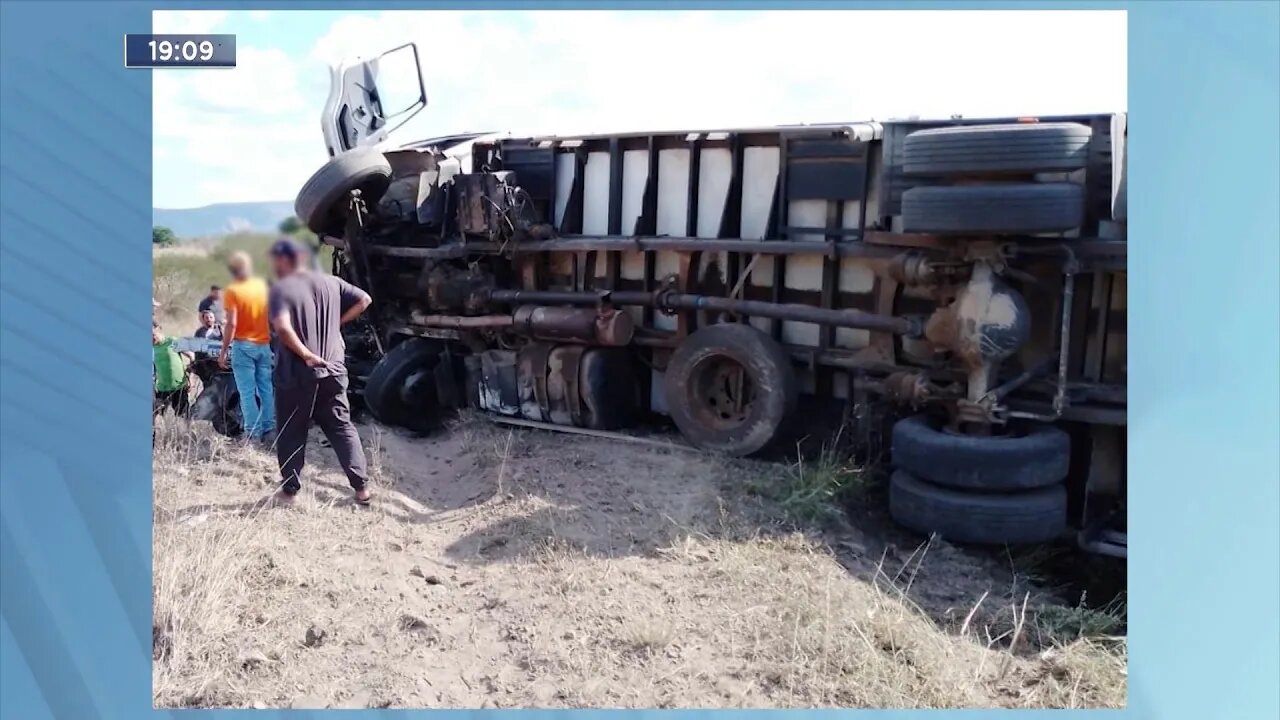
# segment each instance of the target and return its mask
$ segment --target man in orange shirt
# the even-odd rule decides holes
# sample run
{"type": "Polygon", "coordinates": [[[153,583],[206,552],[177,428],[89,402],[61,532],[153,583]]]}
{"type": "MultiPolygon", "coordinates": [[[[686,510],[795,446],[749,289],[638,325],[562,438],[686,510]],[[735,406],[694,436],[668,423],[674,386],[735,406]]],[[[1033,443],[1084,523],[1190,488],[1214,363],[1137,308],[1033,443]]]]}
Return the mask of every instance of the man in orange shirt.
{"type": "Polygon", "coordinates": [[[270,441],[274,435],[275,423],[272,377],[273,360],[267,307],[268,289],[265,281],[252,275],[252,262],[245,252],[236,252],[229,258],[228,267],[234,282],[223,289],[223,304],[226,317],[223,328],[222,347],[219,362],[222,367],[230,367],[239,393],[245,432],[250,439],[270,441]]]}

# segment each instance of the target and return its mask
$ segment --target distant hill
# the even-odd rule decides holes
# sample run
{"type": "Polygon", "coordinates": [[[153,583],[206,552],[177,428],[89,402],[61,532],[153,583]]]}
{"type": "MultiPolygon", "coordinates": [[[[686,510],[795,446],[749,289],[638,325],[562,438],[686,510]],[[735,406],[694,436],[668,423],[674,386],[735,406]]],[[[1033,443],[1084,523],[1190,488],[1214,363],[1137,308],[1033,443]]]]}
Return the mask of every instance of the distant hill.
{"type": "Polygon", "coordinates": [[[153,225],[170,227],[179,238],[185,239],[214,236],[243,231],[274,232],[281,221],[293,215],[293,203],[285,201],[269,201],[267,202],[221,203],[197,208],[181,209],[171,209],[153,208],[153,225]]]}

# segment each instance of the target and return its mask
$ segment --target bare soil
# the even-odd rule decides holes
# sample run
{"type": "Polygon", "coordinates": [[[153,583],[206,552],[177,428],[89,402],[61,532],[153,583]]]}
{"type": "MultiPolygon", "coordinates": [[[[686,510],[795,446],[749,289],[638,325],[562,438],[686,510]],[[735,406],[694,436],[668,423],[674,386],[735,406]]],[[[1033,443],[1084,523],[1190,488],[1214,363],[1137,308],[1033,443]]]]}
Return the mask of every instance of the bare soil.
{"type": "Polygon", "coordinates": [[[789,522],[768,499],[748,491],[786,471],[775,463],[731,461],[676,449],[497,427],[473,417],[427,439],[372,425],[361,426],[376,481],[373,507],[356,507],[331,450],[311,441],[304,490],[296,508],[268,508],[262,503],[278,482],[272,454],[213,434],[208,427],[162,417],[156,441],[154,555],[154,703],[166,707],[1115,707],[1125,704],[1126,660],[1123,638],[1064,636],[1061,619],[1075,610],[1021,572],[1017,562],[898,532],[869,506],[846,521],[806,527],[789,522]]]}

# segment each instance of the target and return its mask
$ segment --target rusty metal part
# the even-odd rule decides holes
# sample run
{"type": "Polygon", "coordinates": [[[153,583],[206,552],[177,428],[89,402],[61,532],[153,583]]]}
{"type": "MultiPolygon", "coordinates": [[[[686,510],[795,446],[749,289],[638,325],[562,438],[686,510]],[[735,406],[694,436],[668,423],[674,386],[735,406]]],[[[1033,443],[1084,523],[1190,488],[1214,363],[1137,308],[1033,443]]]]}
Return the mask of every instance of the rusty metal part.
{"type": "Polygon", "coordinates": [[[457,226],[459,231],[465,234],[478,235],[490,238],[509,237],[514,234],[514,227],[508,217],[507,172],[490,173],[482,172],[461,174],[454,178],[455,191],[457,195],[457,226]]]}
{"type": "Polygon", "coordinates": [[[851,309],[823,309],[804,305],[743,300],[733,300],[726,298],[667,292],[660,295],[659,305],[664,308],[704,309],[744,314],[757,317],[887,332],[902,335],[917,336],[922,331],[918,319],[908,317],[879,315],[851,309]]]}
{"type": "Polygon", "coordinates": [[[492,302],[512,305],[526,303],[564,304],[595,306],[604,303],[619,305],[628,305],[651,306],[656,302],[654,294],[640,291],[613,291],[603,290],[591,292],[587,291],[506,290],[494,290],[488,296],[492,302]]]}
{"type": "Polygon", "coordinates": [[[976,401],[963,398],[955,400],[954,413],[955,425],[965,430],[969,434],[988,434],[992,424],[1004,424],[1007,420],[1007,415],[997,406],[992,403],[984,401],[976,401]]]}
{"type": "Polygon", "coordinates": [[[474,266],[465,269],[443,264],[428,263],[423,269],[418,281],[420,291],[426,295],[428,306],[433,310],[444,312],[456,312],[469,315],[481,314],[488,309],[488,295],[496,283],[492,274],[474,266]]]}
{"type": "Polygon", "coordinates": [[[804,305],[743,300],[675,292],[668,286],[652,294],[638,291],[602,291],[594,292],[495,290],[489,295],[491,301],[506,303],[528,302],[594,305],[604,302],[620,305],[635,305],[659,308],[669,312],[685,309],[719,311],[766,318],[885,332],[918,337],[922,331],[922,323],[918,318],[902,316],[888,316],[850,309],[825,309],[804,305]]]}
{"type": "Polygon", "coordinates": [[[923,374],[914,372],[900,372],[889,375],[883,382],[883,387],[887,396],[901,403],[917,407],[927,402],[933,394],[933,389],[928,380],[923,374]]]}
{"type": "Polygon", "coordinates": [[[389,326],[388,330],[391,335],[399,334],[417,337],[426,337],[438,339],[459,341],[463,340],[462,333],[455,329],[451,329],[404,324],[395,324],[389,326]]]}
{"type": "Polygon", "coordinates": [[[550,420],[550,405],[547,386],[548,362],[550,354],[555,346],[549,343],[533,343],[520,350],[518,364],[522,380],[530,381],[532,385],[531,407],[523,412],[526,418],[537,420],[550,420]]]}
{"type": "Polygon", "coordinates": [[[736,360],[727,356],[711,356],[697,363],[690,369],[689,388],[690,408],[701,424],[711,428],[724,429],[740,426],[750,418],[753,406],[759,394],[745,367],[736,360]]]}
{"type": "Polygon", "coordinates": [[[931,259],[921,252],[911,251],[899,255],[884,264],[884,272],[890,278],[906,286],[931,286],[943,284],[952,284],[965,282],[969,279],[972,267],[968,262],[942,261],[931,259]]]}
{"type": "Polygon", "coordinates": [[[568,340],[597,343],[608,346],[623,346],[629,344],[634,334],[634,323],[630,315],[605,304],[598,309],[566,307],[534,306],[519,306],[513,314],[515,328],[537,337],[552,340],[568,340]]]}
{"type": "Polygon", "coordinates": [[[604,307],[597,312],[595,320],[595,340],[602,345],[611,346],[624,346],[630,343],[634,336],[635,328],[634,320],[630,314],[613,307],[604,307]]]}
{"type": "Polygon", "coordinates": [[[511,315],[492,315],[466,316],[422,313],[415,311],[410,313],[411,320],[416,326],[457,329],[506,329],[548,340],[585,342],[608,346],[625,346],[631,342],[635,329],[631,316],[610,306],[593,309],[567,307],[521,306],[511,315]]]}
{"type": "Polygon", "coordinates": [[[916,252],[907,252],[894,257],[888,264],[888,273],[891,278],[905,285],[927,285],[933,283],[936,279],[933,265],[923,254],[916,252]]]}
{"type": "Polygon", "coordinates": [[[508,315],[461,316],[432,314],[425,314],[414,312],[410,316],[414,323],[422,326],[461,329],[477,329],[486,328],[490,329],[509,328],[515,324],[513,317],[508,315]]]}
{"type": "Polygon", "coordinates": [[[553,423],[582,426],[582,401],[579,388],[579,372],[584,346],[557,346],[548,354],[547,372],[548,414],[553,423]]]}
{"type": "MultiPolygon", "coordinates": [[[[961,289],[954,302],[936,311],[927,321],[924,331],[925,336],[930,342],[952,351],[963,366],[972,372],[1010,356],[1025,342],[1029,334],[1029,312],[1022,296],[999,280],[988,263],[978,262],[975,266],[969,283],[961,289]]],[[[977,396],[971,396],[975,400],[987,391],[985,386],[977,396]]]]}

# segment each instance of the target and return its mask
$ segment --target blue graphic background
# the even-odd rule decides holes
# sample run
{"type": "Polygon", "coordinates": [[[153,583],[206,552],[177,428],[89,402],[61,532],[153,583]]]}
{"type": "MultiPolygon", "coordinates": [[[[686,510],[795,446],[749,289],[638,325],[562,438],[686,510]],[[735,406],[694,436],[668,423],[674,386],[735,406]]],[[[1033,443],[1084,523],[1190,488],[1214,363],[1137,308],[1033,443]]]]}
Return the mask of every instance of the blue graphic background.
{"type": "MultiPolygon", "coordinates": [[[[1130,376],[1131,470],[1130,716],[1138,718],[1280,718],[1276,683],[1280,673],[1280,470],[1277,459],[1280,419],[1280,3],[1036,3],[1043,6],[1129,8],[1131,166],[1130,376]]],[[[150,493],[148,300],[150,281],[151,71],[123,69],[122,35],[149,31],[151,4],[132,2],[3,2],[0,6],[0,616],[0,716],[17,720],[176,717],[178,713],[150,710],[150,493]]],[[[266,712],[253,717],[313,717],[320,712],[266,712]]],[[[355,7],[355,3],[308,2],[289,7],[355,7]]],[[[675,4],[629,2],[608,6],[669,7],[675,4]]],[[[733,7],[779,7],[783,4],[736,2],[733,7]]],[[[894,711],[875,714],[895,718],[924,714],[894,711]]],[[[944,3],[945,7],[994,7],[990,4],[944,3]]],[[[446,715],[491,716],[490,712],[456,711],[446,715]]],[[[226,7],[185,2],[165,7],[226,7]]],[[[396,7],[445,7],[398,1],[396,7]]]]}

